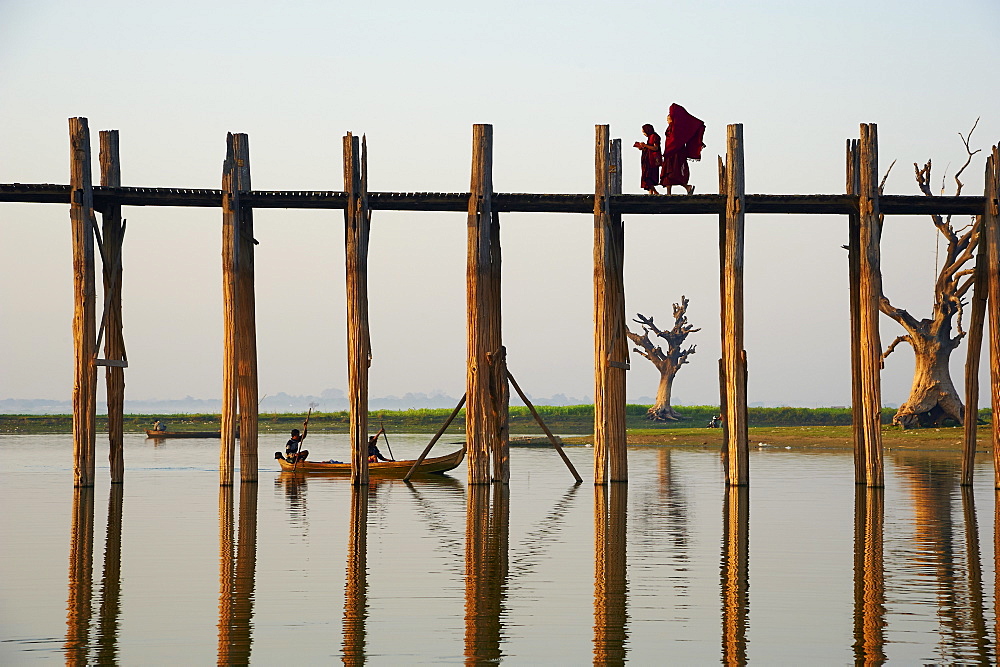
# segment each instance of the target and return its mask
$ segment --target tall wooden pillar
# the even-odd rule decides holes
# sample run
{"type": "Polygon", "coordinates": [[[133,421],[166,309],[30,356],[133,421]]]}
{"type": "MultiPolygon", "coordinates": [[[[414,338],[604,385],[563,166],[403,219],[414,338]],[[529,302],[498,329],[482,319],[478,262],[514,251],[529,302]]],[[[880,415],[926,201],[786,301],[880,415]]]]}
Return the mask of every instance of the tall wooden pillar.
{"type": "Polygon", "coordinates": [[[880,252],[881,222],[879,211],[877,132],[875,124],[862,124],[859,141],[853,159],[855,167],[858,202],[857,233],[851,232],[849,242],[852,294],[852,386],[856,395],[854,410],[856,438],[860,438],[860,454],[856,456],[856,482],[871,487],[883,487],[883,454],[880,428],[881,416],[880,377],[882,352],[878,324],[878,303],[881,296],[880,252]]]}
{"type": "Polygon", "coordinates": [[[1000,421],[997,417],[1000,413],[1000,262],[1000,196],[1000,153],[995,145],[986,163],[985,194],[985,204],[983,218],[983,234],[987,250],[988,264],[987,275],[988,287],[989,341],[991,376],[991,401],[994,418],[992,420],[992,443],[993,447],[995,488],[1000,489],[1000,421]]]}
{"type": "Polygon", "coordinates": [[[344,172],[344,188],[348,198],[345,216],[347,315],[348,379],[349,384],[352,484],[367,485],[369,481],[367,445],[368,433],[368,373],[371,357],[368,312],[367,272],[370,231],[370,213],[367,197],[367,154],[365,141],[349,133],[343,138],[344,172]]]}
{"type": "Polygon", "coordinates": [[[972,486],[977,441],[979,398],[979,375],[988,292],[988,267],[990,262],[987,250],[988,245],[984,236],[984,218],[980,215],[975,224],[979,225],[980,231],[973,277],[970,322],[967,337],[967,356],[965,368],[965,412],[963,421],[964,431],[961,477],[961,486],[972,486]]]}
{"type": "Polygon", "coordinates": [[[501,254],[498,216],[492,212],[492,125],[474,125],[472,172],[468,213],[467,278],[467,383],[466,423],[468,478],[469,484],[481,484],[496,481],[506,483],[509,477],[506,424],[508,412],[505,355],[502,344],[500,294],[500,270],[501,254]]]}
{"type": "MultiPolygon", "coordinates": [[[[103,276],[105,295],[104,329],[105,335],[104,351],[106,370],[110,474],[112,483],[122,483],[124,475],[123,446],[123,425],[125,380],[124,376],[125,354],[121,297],[122,289],[122,255],[124,230],[120,204],[109,204],[102,209],[102,233],[105,255],[103,276]]],[[[105,187],[121,187],[121,178],[119,147],[119,135],[117,130],[100,131],[100,149],[101,185],[105,187]]]]}
{"type": "Polygon", "coordinates": [[[594,404],[594,483],[599,484],[628,480],[625,419],[625,372],[629,369],[625,318],[624,287],[624,234],[621,216],[612,212],[611,196],[621,193],[621,164],[620,139],[609,140],[609,125],[597,125],[595,145],[594,258],[595,385],[594,404]]]}
{"type": "Polygon", "coordinates": [[[70,178],[71,200],[70,214],[72,235],[74,302],[73,330],[74,352],[73,422],[74,446],[74,487],[90,487],[94,486],[96,440],[96,325],[95,320],[96,296],[94,244],[94,230],[96,223],[93,207],[90,138],[87,118],[69,118],[70,152],[70,178]]]}
{"type": "Polygon", "coordinates": [[[248,138],[246,134],[231,134],[227,134],[227,155],[223,171],[223,282],[224,336],[222,440],[220,454],[220,484],[231,484],[235,444],[237,413],[239,421],[241,482],[257,482],[258,457],[257,452],[257,406],[258,400],[254,281],[254,247],[252,210],[241,204],[241,193],[251,190],[248,138]]]}
{"type": "Polygon", "coordinates": [[[725,165],[720,164],[720,184],[725,186],[722,192],[726,199],[725,221],[720,221],[720,269],[722,284],[721,324],[722,340],[722,358],[720,363],[724,388],[721,403],[725,428],[726,476],[728,485],[741,486],[749,484],[747,413],[747,368],[744,344],[744,305],[743,294],[745,199],[743,143],[742,123],[727,125],[727,156],[725,165]]]}

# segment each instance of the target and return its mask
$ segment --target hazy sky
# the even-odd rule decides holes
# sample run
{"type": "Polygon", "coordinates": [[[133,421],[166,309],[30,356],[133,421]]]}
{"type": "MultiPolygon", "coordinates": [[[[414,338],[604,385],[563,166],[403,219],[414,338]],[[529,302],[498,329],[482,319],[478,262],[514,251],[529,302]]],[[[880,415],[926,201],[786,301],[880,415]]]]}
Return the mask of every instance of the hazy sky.
{"type": "MultiPolygon", "coordinates": [[[[965,157],[958,135],[982,117],[972,142],[983,149],[1000,140],[999,42],[1000,6],[995,0],[782,1],[460,3],[456,2],[158,2],[0,0],[0,182],[68,182],[67,117],[88,116],[96,152],[98,129],[120,129],[124,185],[219,188],[227,131],[249,133],[255,189],[342,189],[341,138],[346,131],[368,134],[371,191],[468,191],[472,123],[493,123],[497,192],[593,192],[594,124],[607,123],[628,148],[648,121],[662,130],[668,105],[676,101],[707,123],[705,159],[691,166],[698,192],[716,192],[716,154],[723,153],[726,123],[744,123],[748,193],[839,193],[844,191],[844,145],[862,122],[878,122],[881,169],[897,158],[886,192],[917,195],[911,163],[934,158],[936,183],[965,157]]],[[[850,402],[846,219],[834,216],[748,216],[745,308],[751,403],[841,405],[850,402]]],[[[219,209],[126,208],[124,307],[128,355],[127,396],[136,399],[221,395],[221,215],[219,209]]],[[[371,225],[372,396],[441,390],[460,397],[465,380],[465,214],[375,212],[371,225]]],[[[262,210],[255,213],[260,394],[309,394],[346,386],[342,212],[262,210]]],[[[592,216],[512,213],[502,216],[504,336],[510,368],[527,392],[592,396],[592,216]]],[[[69,213],[65,205],[0,204],[0,398],[69,398],[72,387],[72,287],[69,213]]],[[[675,403],[717,403],[718,315],[717,219],[712,216],[626,216],[626,308],[668,323],[672,303],[686,293],[698,348],[675,382],[675,403]]],[[[935,265],[935,232],[926,218],[888,218],[882,244],[886,294],[919,317],[929,313],[935,265]]],[[[902,348],[889,359],[882,379],[885,402],[902,403],[909,389],[913,354],[902,348]]],[[[654,394],[657,372],[634,354],[628,396],[654,394]]],[[[625,147],[625,190],[639,194],[639,152],[625,147]]],[[[982,194],[983,154],[967,170],[967,194],[982,194]]],[[[883,317],[884,344],[902,331],[883,317]]]]}

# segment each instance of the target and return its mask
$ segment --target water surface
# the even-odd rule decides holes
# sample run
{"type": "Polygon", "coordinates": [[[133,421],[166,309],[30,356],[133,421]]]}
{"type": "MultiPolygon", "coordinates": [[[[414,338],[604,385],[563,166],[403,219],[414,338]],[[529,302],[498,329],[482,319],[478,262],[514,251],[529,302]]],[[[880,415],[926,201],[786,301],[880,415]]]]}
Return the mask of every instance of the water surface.
{"type": "MultiPolygon", "coordinates": [[[[576,484],[555,453],[548,448],[515,448],[510,487],[466,487],[464,466],[441,478],[379,481],[356,492],[345,478],[298,478],[278,473],[269,453],[283,446],[284,437],[262,437],[260,482],[219,490],[218,441],[125,439],[126,484],[109,485],[105,442],[100,443],[96,489],[72,489],[70,436],[0,436],[0,535],[0,664],[58,660],[82,664],[173,664],[325,662],[388,664],[490,663],[531,664],[702,664],[995,663],[995,503],[989,460],[977,464],[975,493],[962,493],[955,453],[887,453],[885,490],[855,489],[851,454],[753,449],[750,491],[726,491],[717,449],[631,448],[629,482],[604,488],[576,484]]],[[[315,458],[347,458],[347,436],[315,434],[308,439],[315,458]]],[[[392,448],[397,458],[414,458],[429,437],[393,436],[392,448]]],[[[566,449],[586,480],[592,479],[590,448],[566,449]]],[[[442,441],[437,454],[457,447],[442,441]]]]}

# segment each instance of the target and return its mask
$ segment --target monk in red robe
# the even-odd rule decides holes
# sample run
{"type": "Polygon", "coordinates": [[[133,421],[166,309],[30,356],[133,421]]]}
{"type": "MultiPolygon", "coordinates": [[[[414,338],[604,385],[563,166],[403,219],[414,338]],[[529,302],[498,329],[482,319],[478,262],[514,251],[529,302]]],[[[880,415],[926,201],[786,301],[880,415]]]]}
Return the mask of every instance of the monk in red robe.
{"type": "Polygon", "coordinates": [[[641,129],[646,136],[646,142],[635,142],[633,146],[641,151],[641,186],[648,194],[655,195],[660,193],[656,190],[659,180],[659,172],[662,161],[660,136],[655,131],[652,124],[644,124],[641,129]]]}
{"type": "Polygon", "coordinates": [[[689,159],[700,160],[705,129],[704,123],[690,114],[679,104],[671,104],[667,117],[668,125],[664,137],[661,177],[659,183],[667,189],[667,194],[671,194],[672,185],[683,185],[689,194],[694,194],[694,186],[689,184],[690,171],[687,163],[689,159]]]}

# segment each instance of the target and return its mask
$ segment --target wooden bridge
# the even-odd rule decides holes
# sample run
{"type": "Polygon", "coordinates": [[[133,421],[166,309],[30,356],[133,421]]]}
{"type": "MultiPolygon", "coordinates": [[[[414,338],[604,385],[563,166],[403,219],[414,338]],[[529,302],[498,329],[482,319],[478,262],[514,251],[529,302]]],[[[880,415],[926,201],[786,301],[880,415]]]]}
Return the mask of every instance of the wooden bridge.
{"type": "MultiPolygon", "coordinates": [[[[594,483],[627,482],[625,423],[625,372],[629,369],[623,285],[624,237],[622,215],[711,214],[719,220],[721,325],[720,400],[725,421],[724,444],[727,484],[740,487],[749,484],[747,428],[747,361],[743,343],[743,263],[746,214],[835,214],[847,216],[852,340],[851,350],[856,482],[872,487],[883,486],[879,377],[882,351],[878,328],[878,300],[881,293],[879,245],[883,215],[974,214],[981,226],[966,368],[966,405],[978,405],[978,366],[986,312],[990,319],[991,394],[994,413],[1000,412],[1000,156],[995,146],[987,161],[983,196],[946,197],[882,195],[878,180],[877,135],[875,124],[861,124],[859,139],[847,141],[845,194],[781,195],[745,194],[742,125],[728,125],[726,158],[719,157],[719,194],[653,197],[621,194],[621,139],[610,139],[608,125],[596,125],[594,192],[576,194],[494,193],[492,178],[492,125],[474,125],[471,188],[466,193],[368,192],[365,141],[348,133],[343,142],[344,191],[267,191],[251,189],[248,135],[228,134],[221,189],[137,188],[121,186],[117,130],[100,132],[100,185],[92,183],[90,134],[86,118],[70,118],[71,157],[69,184],[0,184],[0,202],[55,203],[69,205],[73,239],[74,285],[74,484],[79,487],[94,486],[97,366],[107,366],[112,483],[123,481],[122,426],[126,356],[121,324],[121,255],[125,228],[121,214],[123,206],[217,207],[222,210],[224,331],[222,441],[220,452],[220,483],[232,485],[238,419],[242,481],[257,480],[257,367],[254,292],[253,210],[259,208],[343,209],[346,224],[348,360],[353,483],[367,484],[368,372],[371,355],[368,326],[367,263],[371,211],[465,211],[468,215],[466,425],[469,484],[509,481],[507,418],[509,393],[500,316],[500,212],[582,213],[594,216],[595,372],[594,483]],[[104,287],[103,316],[97,326],[96,258],[100,254],[104,287]]],[[[967,419],[963,460],[963,483],[971,485],[976,423],[967,419]]],[[[1000,489],[1000,422],[993,420],[996,485],[1000,489]]]]}

